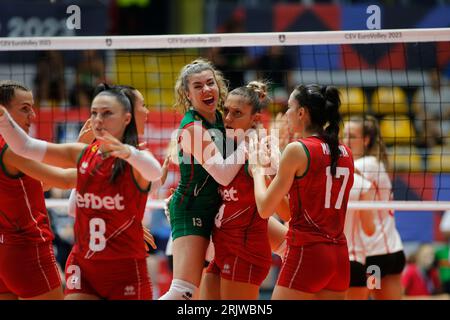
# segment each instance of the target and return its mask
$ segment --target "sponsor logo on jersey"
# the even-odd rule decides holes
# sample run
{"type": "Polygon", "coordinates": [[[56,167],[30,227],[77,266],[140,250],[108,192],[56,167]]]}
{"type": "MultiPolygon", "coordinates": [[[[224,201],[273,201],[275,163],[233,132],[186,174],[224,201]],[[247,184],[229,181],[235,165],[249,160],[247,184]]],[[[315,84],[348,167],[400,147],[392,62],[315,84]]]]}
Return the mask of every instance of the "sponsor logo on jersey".
{"type": "Polygon", "coordinates": [[[80,170],[79,170],[81,174],[85,174],[89,164],[89,163],[85,161],[83,162],[82,163],[80,167],[80,170]]]}
{"type": "Polygon", "coordinates": [[[124,294],[125,296],[129,296],[136,295],[135,288],[135,287],[131,285],[124,287],[124,294]]]}
{"type": "Polygon", "coordinates": [[[221,195],[223,200],[226,201],[239,201],[239,198],[235,195],[237,195],[237,190],[234,189],[234,187],[229,188],[231,189],[221,189],[220,192],[221,195]]]}
{"type": "Polygon", "coordinates": [[[99,148],[98,145],[94,145],[91,149],[91,150],[93,153],[97,152],[98,148],[99,148]]]}
{"type": "Polygon", "coordinates": [[[221,272],[228,274],[230,274],[230,265],[228,264],[224,264],[223,271],[221,272]]]}
{"type": "Polygon", "coordinates": [[[117,193],[115,196],[107,196],[101,197],[91,193],[86,193],[82,195],[77,192],[76,199],[77,207],[84,208],[99,209],[116,210],[120,211],[126,209],[123,203],[124,197],[117,193]]]}

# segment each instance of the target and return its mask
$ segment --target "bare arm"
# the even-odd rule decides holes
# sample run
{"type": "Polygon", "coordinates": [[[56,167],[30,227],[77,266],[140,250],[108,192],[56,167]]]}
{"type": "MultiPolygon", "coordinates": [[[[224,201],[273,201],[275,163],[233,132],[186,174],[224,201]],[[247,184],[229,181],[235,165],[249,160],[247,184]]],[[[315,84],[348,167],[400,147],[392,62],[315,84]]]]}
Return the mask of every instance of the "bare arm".
{"type": "MultiPolygon", "coordinates": [[[[291,219],[291,215],[289,203],[287,196],[285,196],[278,205],[275,210],[275,211],[280,218],[284,221],[288,221],[291,219]]],[[[268,187],[272,181],[272,177],[271,179],[270,176],[266,176],[266,186],[268,187]]],[[[272,218],[273,217],[269,218],[272,219],[272,218]]]]}
{"type": "Polygon", "coordinates": [[[306,170],[307,164],[307,157],[305,152],[299,143],[295,142],[288,145],[282,155],[278,172],[274,179],[268,188],[266,187],[264,175],[264,168],[257,165],[252,166],[252,171],[254,182],[255,199],[259,213],[262,218],[267,218],[271,216],[284,197],[289,191],[292,185],[295,176],[298,171],[301,175],[306,170]]]}
{"type": "MultiPolygon", "coordinates": [[[[376,228],[374,220],[374,217],[375,213],[371,210],[360,210],[357,214],[359,215],[361,223],[361,226],[364,232],[367,236],[370,236],[374,234],[376,228]]],[[[365,200],[367,201],[375,199],[375,192],[374,188],[370,188],[370,189],[363,193],[361,196],[360,200],[365,200]]]]}
{"type": "Polygon", "coordinates": [[[21,157],[12,152],[10,149],[7,149],[4,155],[3,160],[7,168],[15,168],[19,171],[39,181],[43,182],[46,186],[57,187],[63,189],[68,189],[73,187],[76,185],[77,175],[76,169],[64,169],[47,165],[39,162],[21,157]]]}
{"type": "Polygon", "coordinates": [[[278,249],[285,239],[286,235],[289,229],[275,218],[271,216],[268,220],[268,235],[270,244],[272,251],[274,251],[278,249]]]}
{"type": "Polygon", "coordinates": [[[224,160],[219,150],[213,141],[208,131],[199,125],[194,125],[184,129],[181,139],[181,145],[184,152],[192,155],[219,184],[226,186],[232,181],[239,171],[245,160],[245,148],[242,142],[239,146],[237,150],[231,154],[228,158],[224,160]]]}
{"type": "Polygon", "coordinates": [[[169,169],[169,165],[171,161],[171,154],[167,155],[162,166],[162,175],[160,181],[162,186],[165,182],[166,181],[169,169]]]}
{"type": "Polygon", "coordinates": [[[17,124],[11,117],[7,111],[3,106],[0,106],[0,133],[8,144],[12,151],[18,155],[32,160],[41,161],[51,165],[67,168],[70,167],[75,167],[79,156],[85,146],[84,144],[75,143],[65,144],[57,144],[49,143],[45,141],[33,138],[27,135],[17,124]]]}
{"type": "Polygon", "coordinates": [[[97,137],[101,144],[106,146],[107,150],[110,150],[110,155],[116,157],[120,158],[128,162],[132,166],[133,174],[137,182],[142,189],[146,189],[151,181],[155,181],[161,179],[162,171],[160,163],[155,159],[151,153],[146,150],[139,150],[132,146],[122,143],[108,132],[104,132],[102,137],[97,137]]]}

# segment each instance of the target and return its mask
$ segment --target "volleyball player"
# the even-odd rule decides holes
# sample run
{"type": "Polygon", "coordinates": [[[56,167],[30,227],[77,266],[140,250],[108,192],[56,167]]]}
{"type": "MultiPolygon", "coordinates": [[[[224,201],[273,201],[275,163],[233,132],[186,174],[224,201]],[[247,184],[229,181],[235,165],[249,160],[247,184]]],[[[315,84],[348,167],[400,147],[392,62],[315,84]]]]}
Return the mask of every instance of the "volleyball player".
{"type": "MultiPolygon", "coordinates": [[[[371,290],[372,296],[376,299],[401,299],[402,295],[401,280],[401,274],[405,265],[405,258],[402,241],[395,225],[395,219],[392,210],[376,210],[374,221],[376,226],[374,234],[369,237],[363,233],[361,234],[366,250],[366,266],[379,266],[381,273],[381,288],[371,290]]],[[[354,116],[345,124],[344,133],[344,141],[352,150],[355,161],[355,166],[364,178],[370,181],[375,189],[374,201],[390,201],[392,194],[392,185],[387,172],[388,164],[385,146],[380,133],[378,122],[373,116],[366,115],[362,116],[354,116]]]]}
{"type": "MultiPolygon", "coordinates": [[[[248,169],[248,163],[245,163],[231,183],[227,186],[218,186],[223,202],[216,216],[212,236],[214,247],[214,258],[210,263],[203,281],[212,282],[216,275],[220,275],[220,283],[214,288],[211,283],[204,287],[210,292],[202,294],[202,298],[209,298],[220,290],[218,299],[257,299],[259,295],[259,288],[269,271],[272,260],[268,231],[268,219],[262,219],[257,212],[253,191],[253,183],[251,174],[248,169]]],[[[244,140],[249,131],[257,128],[260,122],[261,111],[269,101],[267,94],[267,86],[264,82],[253,81],[248,85],[234,89],[228,95],[224,107],[224,124],[230,139],[239,143],[244,140]]],[[[290,218],[288,205],[278,207],[286,211],[276,210],[290,218]]],[[[272,223],[278,223],[275,219],[272,223]]]]}
{"type": "MultiPolygon", "coordinates": [[[[49,166],[36,161],[24,158],[11,151],[7,143],[0,136],[0,195],[0,299],[63,299],[63,294],[60,278],[54,254],[52,242],[54,236],[51,230],[48,214],[45,205],[41,181],[48,185],[66,188],[72,187],[72,181],[76,176],[75,172],[49,166]]],[[[21,129],[27,133],[35,117],[33,93],[21,83],[9,80],[0,81],[0,104],[6,107],[11,116],[21,129]]]]}
{"type": "MultiPolygon", "coordinates": [[[[366,274],[367,268],[365,264],[366,256],[366,249],[362,237],[362,232],[371,237],[375,231],[374,214],[373,210],[348,210],[346,216],[344,230],[346,236],[350,262],[350,286],[346,294],[346,299],[351,300],[367,300],[369,295],[369,290],[367,284],[367,276],[366,274]]],[[[349,201],[368,201],[374,199],[375,189],[371,183],[355,171],[354,176],[354,183],[350,192],[349,201]]]]}
{"type": "Polygon", "coordinates": [[[338,89],[332,87],[313,85],[299,85],[291,94],[288,101],[289,108],[286,114],[291,135],[299,134],[300,140],[289,143],[283,152],[277,174],[268,189],[265,184],[264,169],[261,165],[252,165],[256,204],[261,217],[266,218],[273,214],[275,206],[289,192],[292,218],[289,224],[286,252],[272,299],[343,299],[348,288],[350,272],[348,251],[343,230],[349,194],[353,181],[354,166],[350,149],[338,142],[339,126],[341,119],[339,111],[340,102],[338,89]]]}
{"type": "MultiPolygon", "coordinates": [[[[124,85],[114,85],[108,87],[129,91],[129,96],[133,97],[133,105],[132,112],[135,119],[137,132],[139,137],[144,135],[145,124],[147,120],[147,116],[149,111],[145,104],[145,100],[141,92],[132,86],[124,85]]],[[[91,144],[95,139],[94,132],[93,134],[91,119],[89,118],[84,124],[80,131],[77,141],[86,144],[91,144]]],[[[166,159],[162,166],[162,176],[160,180],[152,181],[150,189],[148,193],[150,195],[156,192],[162,184],[163,185],[166,179],[168,171],[168,160],[166,159]]],[[[144,238],[147,252],[150,250],[149,246],[156,250],[156,244],[153,236],[148,229],[144,225],[143,229],[144,233],[144,238]]],[[[68,202],[68,214],[75,217],[76,213],[76,189],[72,189],[68,202]]],[[[139,144],[139,149],[145,149],[145,142],[139,144]]],[[[97,90],[102,90],[103,86],[97,86],[97,90]]]]}
{"type": "Polygon", "coordinates": [[[137,133],[135,120],[132,113],[133,98],[126,92],[120,89],[106,88],[94,98],[91,108],[91,120],[96,141],[88,146],[80,143],[62,144],[54,144],[31,138],[17,126],[3,107],[0,108],[0,132],[14,152],[26,157],[61,167],[77,167],[77,218],[75,222],[75,243],[66,266],[67,299],[151,299],[151,288],[145,261],[145,250],[143,242],[142,219],[147,198],[147,192],[151,181],[158,180],[161,175],[161,166],[149,152],[137,150],[137,133]]]}
{"type": "Polygon", "coordinates": [[[183,67],[178,77],[175,88],[176,107],[182,108],[185,114],[180,124],[179,143],[179,165],[181,177],[179,184],[172,197],[169,204],[170,218],[173,242],[173,278],[169,291],[159,299],[166,300],[190,300],[195,296],[200,283],[204,264],[205,255],[209,242],[215,216],[221,204],[221,200],[218,191],[218,184],[227,186],[234,178],[243,164],[245,156],[245,146],[241,143],[233,154],[224,160],[223,154],[225,135],[222,116],[219,110],[223,105],[228,91],[222,75],[208,60],[198,59],[183,67]]]}

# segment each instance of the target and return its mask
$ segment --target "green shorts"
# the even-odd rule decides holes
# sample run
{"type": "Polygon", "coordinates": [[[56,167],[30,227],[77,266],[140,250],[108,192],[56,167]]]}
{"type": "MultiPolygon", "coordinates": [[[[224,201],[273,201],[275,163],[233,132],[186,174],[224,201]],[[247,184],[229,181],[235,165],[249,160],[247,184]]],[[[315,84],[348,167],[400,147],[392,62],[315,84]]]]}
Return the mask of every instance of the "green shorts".
{"type": "Polygon", "coordinates": [[[194,210],[196,209],[188,210],[177,208],[176,202],[172,199],[169,204],[170,220],[172,235],[172,239],[174,240],[179,237],[190,235],[198,235],[210,239],[215,217],[219,209],[219,206],[214,206],[207,210],[194,210]]]}

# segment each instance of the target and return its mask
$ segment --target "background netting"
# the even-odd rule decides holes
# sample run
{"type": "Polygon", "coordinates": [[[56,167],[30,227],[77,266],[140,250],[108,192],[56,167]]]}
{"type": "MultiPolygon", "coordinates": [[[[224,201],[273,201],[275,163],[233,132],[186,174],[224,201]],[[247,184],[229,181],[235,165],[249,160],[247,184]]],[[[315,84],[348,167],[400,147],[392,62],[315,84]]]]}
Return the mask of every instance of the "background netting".
{"type": "MultiPolygon", "coordinates": [[[[379,120],[383,137],[387,145],[395,201],[384,203],[350,203],[351,208],[389,208],[404,211],[436,211],[450,209],[450,83],[441,69],[450,62],[450,31],[446,29],[414,29],[406,30],[210,34],[175,36],[83,37],[37,38],[2,38],[0,45],[0,78],[21,81],[33,89],[36,103],[37,118],[32,129],[32,135],[54,142],[74,141],[82,124],[89,116],[89,106],[93,88],[101,81],[134,86],[142,92],[150,109],[144,137],[150,149],[162,163],[165,156],[172,132],[178,125],[182,115],[173,109],[175,80],[182,66],[198,57],[209,58],[224,74],[233,88],[258,78],[271,81],[270,97],[274,100],[265,112],[264,123],[268,126],[277,113],[286,111],[288,95],[296,85],[314,83],[337,86],[342,92],[342,112],[345,118],[355,114],[372,114],[379,120]]],[[[166,183],[153,200],[148,201],[150,207],[161,207],[169,188],[176,186],[179,177],[175,164],[171,169],[166,183]]],[[[412,213],[404,220],[409,224],[423,225],[423,216],[412,213]]],[[[65,206],[65,201],[51,200],[48,206],[65,206]]],[[[399,228],[404,222],[399,215],[399,228]]]]}

